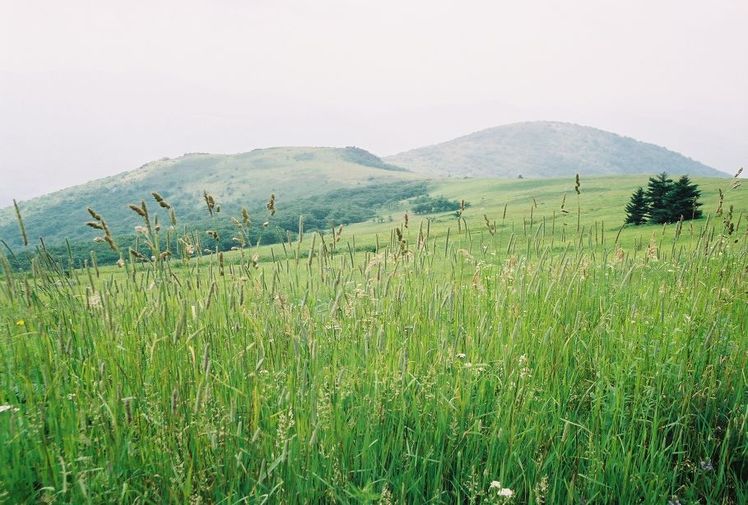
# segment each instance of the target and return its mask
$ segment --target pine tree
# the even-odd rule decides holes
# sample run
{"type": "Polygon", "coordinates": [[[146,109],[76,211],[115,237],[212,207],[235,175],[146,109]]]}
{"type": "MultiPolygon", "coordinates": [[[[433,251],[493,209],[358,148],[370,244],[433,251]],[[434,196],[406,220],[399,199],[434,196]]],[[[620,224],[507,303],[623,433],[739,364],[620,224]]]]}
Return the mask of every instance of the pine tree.
{"type": "Polygon", "coordinates": [[[686,220],[702,218],[702,211],[698,208],[703,204],[698,201],[701,194],[698,186],[690,181],[689,177],[684,175],[676,182],[666,196],[666,201],[669,214],[668,222],[675,222],[681,219],[686,220]]]}
{"type": "Polygon", "coordinates": [[[649,211],[649,208],[645,193],[642,187],[639,187],[632,195],[630,201],[625,207],[626,213],[626,218],[625,223],[628,224],[640,225],[646,222],[649,211]]]}
{"type": "Polygon", "coordinates": [[[646,195],[646,199],[649,207],[649,220],[654,223],[665,223],[670,221],[670,216],[668,195],[673,186],[673,181],[668,177],[667,173],[663,172],[649,179],[646,195]]]}

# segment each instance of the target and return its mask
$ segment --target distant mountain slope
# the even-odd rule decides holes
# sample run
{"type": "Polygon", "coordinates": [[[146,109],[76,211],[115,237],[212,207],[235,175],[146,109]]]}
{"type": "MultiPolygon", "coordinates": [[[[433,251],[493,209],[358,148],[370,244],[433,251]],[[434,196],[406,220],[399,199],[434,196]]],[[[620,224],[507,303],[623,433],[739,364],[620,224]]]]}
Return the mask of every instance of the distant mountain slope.
{"type": "MultiPolygon", "coordinates": [[[[294,200],[327,193],[336,189],[415,179],[419,177],[385,162],[365,150],[353,147],[341,148],[279,147],[232,155],[189,154],[173,159],[167,158],[149,163],[138,169],[73,187],[20,203],[29,239],[34,242],[41,236],[51,245],[66,240],[92,239],[95,234],[83,224],[90,220],[85,207],[92,207],[102,214],[115,233],[131,233],[135,225],[141,224],[138,218],[127,206],[145,199],[155,211],[159,209],[150,196],[151,191],[160,192],[173,206],[183,223],[207,217],[203,195],[204,189],[214,195],[223,212],[236,214],[242,206],[252,209],[262,206],[271,193],[276,193],[279,207],[294,200]]],[[[19,244],[19,234],[13,208],[0,209],[0,238],[11,244],[19,244]]]]}
{"type": "Polygon", "coordinates": [[[577,173],[585,175],[620,175],[666,171],[675,175],[726,176],[722,172],[662,147],[594,128],[567,123],[539,121],[510,124],[488,129],[439,144],[415,149],[389,157],[385,160],[413,171],[432,175],[488,177],[557,177],[572,176],[577,173]]]}

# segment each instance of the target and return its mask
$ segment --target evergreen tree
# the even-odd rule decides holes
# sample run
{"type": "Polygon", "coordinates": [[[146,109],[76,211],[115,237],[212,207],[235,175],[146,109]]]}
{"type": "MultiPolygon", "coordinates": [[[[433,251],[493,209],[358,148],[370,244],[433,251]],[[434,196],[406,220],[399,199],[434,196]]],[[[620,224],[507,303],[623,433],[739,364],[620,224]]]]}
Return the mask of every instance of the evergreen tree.
{"type": "Polygon", "coordinates": [[[626,218],[625,223],[628,224],[640,225],[646,222],[649,211],[649,207],[645,193],[642,187],[639,187],[632,195],[630,201],[625,207],[626,213],[626,218]]]}
{"type": "Polygon", "coordinates": [[[667,173],[663,172],[654,177],[650,177],[646,193],[646,198],[649,208],[650,221],[654,223],[665,223],[670,221],[670,216],[668,195],[673,186],[673,181],[668,177],[667,173]]]}
{"type": "Polygon", "coordinates": [[[702,216],[702,211],[698,208],[703,204],[698,201],[701,193],[696,184],[691,182],[688,176],[684,175],[674,184],[666,196],[666,202],[669,214],[668,222],[676,222],[682,218],[684,220],[697,219],[702,216]]]}

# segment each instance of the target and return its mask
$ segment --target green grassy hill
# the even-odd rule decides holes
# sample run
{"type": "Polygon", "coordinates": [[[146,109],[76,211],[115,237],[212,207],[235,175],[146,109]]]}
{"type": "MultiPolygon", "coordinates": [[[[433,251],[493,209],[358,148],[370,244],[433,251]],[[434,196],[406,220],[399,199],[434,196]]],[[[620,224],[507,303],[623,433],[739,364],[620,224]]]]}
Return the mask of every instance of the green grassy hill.
{"type": "MultiPolygon", "coordinates": [[[[553,229],[560,239],[562,230],[566,230],[565,235],[576,235],[578,217],[585,236],[590,233],[604,234],[614,239],[624,222],[624,207],[635,189],[647,183],[648,175],[581,177],[581,194],[577,197],[574,178],[532,179],[433,179],[429,185],[429,195],[443,196],[450,200],[464,200],[470,204],[463,214],[472,233],[487,235],[485,217],[496,223],[499,234],[507,238],[513,233],[520,234],[536,232],[539,226],[545,226],[545,233],[550,236],[553,229]]],[[[687,229],[703,227],[707,221],[722,220],[714,214],[719,205],[719,189],[724,192],[724,213],[733,207],[733,219],[737,221],[742,214],[748,214],[748,194],[740,188],[731,191],[733,179],[727,176],[722,178],[708,177],[693,177],[701,190],[705,218],[684,222],[687,229]]],[[[389,219],[401,224],[404,214],[412,208],[411,201],[405,201],[383,212],[385,222],[368,222],[352,225],[347,232],[356,236],[358,245],[373,245],[376,235],[388,238],[394,225],[389,219]]],[[[410,212],[410,233],[416,233],[420,221],[429,221],[432,235],[443,236],[450,228],[454,241],[458,225],[453,211],[417,216],[410,212]]],[[[621,231],[620,242],[631,246],[648,241],[651,236],[660,236],[664,230],[672,235],[677,225],[657,225],[627,226],[621,231]]]]}
{"type": "MultiPolygon", "coordinates": [[[[30,271],[15,271],[0,248],[0,497],[11,503],[614,503],[748,503],[748,380],[748,279],[746,275],[748,194],[727,178],[694,178],[703,191],[704,220],[620,229],[627,197],[647,176],[582,178],[578,196],[572,179],[432,181],[430,195],[469,201],[459,221],[453,211],[404,217],[417,197],[388,190],[393,197],[378,218],[330,232],[306,232],[279,243],[218,254],[185,254],[181,244],[161,261],[125,255],[121,265],[73,270],[41,254],[30,271]],[[720,188],[724,191],[723,213],[717,215],[720,188]]],[[[347,187],[346,203],[363,196],[347,187]]]]}
{"type": "Polygon", "coordinates": [[[722,176],[721,172],[677,153],[658,146],[590,127],[558,122],[539,121],[510,124],[484,130],[446,142],[409,151],[389,157],[387,161],[417,172],[431,175],[516,178],[520,175],[532,178],[573,176],[576,172],[586,176],[601,175],[620,175],[666,171],[679,174],[710,176],[722,176]]]}
{"type": "MultiPolygon", "coordinates": [[[[92,207],[102,214],[116,234],[131,234],[138,221],[127,205],[149,198],[152,191],[157,191],[171,203],[182,220],[195,223],[204,219],[203,190],[211,193],[225,213],[236,214],[242,206],[253,210],[262,207],[272,193],[278,194],[278,206],[282,208],[297,200],[330,193],[335,190],[420,178],[382,160],[364,150],[352,147],[342,148],[279,147],[232,155],[190,154],[174,159],[164,159],[149,163],[136,170],[97,180],[20,203],[30,242],[43,236],[49,245],[59,244],[66,239],[76,241],[93,239],[94,233],[83,224],[90,219],[85,207],[92,207]]],[[[0,210],[0,238],[11,244],[19,244],[19,234],[13,208],[0,210]]]]}

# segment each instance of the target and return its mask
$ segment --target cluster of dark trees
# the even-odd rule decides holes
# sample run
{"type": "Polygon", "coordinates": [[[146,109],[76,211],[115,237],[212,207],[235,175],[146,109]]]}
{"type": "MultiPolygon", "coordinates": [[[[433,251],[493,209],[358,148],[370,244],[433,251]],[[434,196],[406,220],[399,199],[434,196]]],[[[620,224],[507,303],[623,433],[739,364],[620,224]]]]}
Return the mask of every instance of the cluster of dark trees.
{"type": "Polygon", "coordinates": [[[629,202],[626,206],[626,223],[637,225],[648,223],[660,224],[702,218],[702,211],[698,208],[703,204],[698,201],[701,194],[697,184],[693,183],[688,176],[682,176],[676,182],[669,178],[667,173],[663,172],[656,176],[650,178],[646,190],[640,187],[633,193],[629,202]]]}
{"type": "Polygon", "coordinates": [[[411,204],[411,210],[416,214],[422,215],[423,214],[437,213],[453,211],[460,209],[461,203],[454,200],[449,200],[443,196],[431,197],[427,195],[423,195],[413,200],[411,204]]]}

